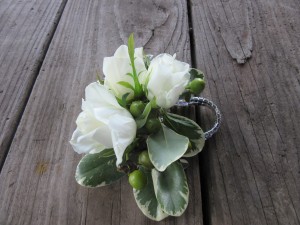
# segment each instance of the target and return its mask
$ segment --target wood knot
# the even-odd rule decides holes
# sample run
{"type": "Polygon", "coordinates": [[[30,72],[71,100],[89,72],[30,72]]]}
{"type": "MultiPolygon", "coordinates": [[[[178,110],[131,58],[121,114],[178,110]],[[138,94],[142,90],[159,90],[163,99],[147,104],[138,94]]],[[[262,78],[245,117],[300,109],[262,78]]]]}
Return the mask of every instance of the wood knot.
{"type": "Polygon", "coordinates": [[[37,164],[35,169],[36,173],[39,173],[37,174],[42,175],[47,171],[48,167],[48,163],[47,163],[41,162],[43,163],[39,163],[37,164]]]}

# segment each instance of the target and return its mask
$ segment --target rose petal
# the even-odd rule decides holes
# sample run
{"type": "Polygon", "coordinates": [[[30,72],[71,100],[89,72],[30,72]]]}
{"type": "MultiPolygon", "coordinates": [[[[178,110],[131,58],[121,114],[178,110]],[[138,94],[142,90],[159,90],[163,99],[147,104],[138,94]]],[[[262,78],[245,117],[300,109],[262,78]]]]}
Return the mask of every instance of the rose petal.
{"type": "Polygon", "coordinates": [[[122,116],[118,115],[114,115],[110,121],[109,124],[110,130],[111,128],[112,140],[114,149],[117,159],[117,165],[118,165],[122,162],[122,158],[124,153],[126,149],[133,141],[136,135],[136,125],[135,121],[127,117],[122,116]]]}
{"type": "Polygon", "coordinates": [[[100,143],[95,142],[93,138],[93,132],[85,134],[84,134],[77,128],[73,133],[70,143],[75,151],[80,154],[85,153],[89,153],[90,151],[95,150],[100,151],[105,149],[105,146],[100,144],[100,143]]]}
{"type": "Polygon", "coordinates": [[[189,64],[176,60],[175,57],[177,55],[172,56],[168,54],[160,54],[151,61],[149,69],[149,80],[147,88],[148,90],[148,94],[147,98],[151,100],[156,96],[156,104],[163,108],[169,108],[176,104],[180,96],[183,92],[190,79],[189,68],[189,64]]]}
{"type": "Polygon", "coordinates": [[[117,159],[117,164],[121,163],[125,149],[132,143],[136,135],[136,124],[130,113],[124,108],[119,105],[114,95],[104,86],[97,83],[92,83],[86,87],[86,100],[82,101],[82,111],[79,115],[76,121],[77,127],[73,134],[70,142],[76,152],[81,153],[93,153],[101,151],[108,148],[114,148],[117,159]]]}

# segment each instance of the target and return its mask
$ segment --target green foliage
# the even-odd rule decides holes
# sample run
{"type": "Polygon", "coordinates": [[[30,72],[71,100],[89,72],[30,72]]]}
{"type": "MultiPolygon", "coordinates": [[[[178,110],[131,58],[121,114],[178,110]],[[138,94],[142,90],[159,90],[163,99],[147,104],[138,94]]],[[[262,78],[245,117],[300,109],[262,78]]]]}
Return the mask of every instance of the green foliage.
{"type": "Polygon", "coordinates": [[[150,65],[151,59],[150,61],[151,58],[147,55],[144,54],[144,61],[146,69],[148,69],[150,65]]]}
{"type": "Polygon", "coordinates": [[[75,178],[78,183],[83,186],[90,187],[99,187],[103,186],[108,185],[122,178],[126,174],[117,171],[116,162],[116,157],[114,153],[113,149],[106,149],[101,152],[93,154],[88,154],[83,157],[79,163],[76,170],[75,178]]]}
{"type": "Polygon", "coordinates": [[[197,69],[193,68],[191,68],[189,72],[191,76],[190,79],[190,80],[194,80],[195,78],[199,78],[204,79],[204,73],[201,71],[197,69]]]}
{"type": "Polygon", "coordinates": [[[117,97],[116,98],[120,106],[124,107],[125,109],[127,105],[127,97],[128,97],[130,93],[127,93],[123,95],[122,98],[123,99],[121,99],[117,97]]]}
{"type": "Polygon", "coordinates": [[[187,207],[189,198],[189,190],[186,176],[184,170],[180,162],[175,162],[168,166],[166,170],[162,172],[160,172],[154,169],[152,171],[152,176],[154,189],[157,200],[163,211],[169,215],[174,216],[179,216],[183,214],[187,207]]]}
{"type": "Polygon", "coordinates": [[[98,82],[103,85],[104,84],[104,80],[100,78],[100,74],[97,70],[96,77],[98,82]]]}
{"type": "Polygon", "coordinates": [[[126,88],[130,89],[134,91],[134,87],[129,83],[124,81],[119,81],[118,84],[126,88]]]}
{"type": "Polygon", "coordinates": [[[151,172],[146,170],[143,170],[143,171],[147,178],[147,183],[145,187],[141,190],[139,190],[133,189],[133,193],[137,204],[140,209],[143,213],[146,216],[151,219],[156,221],[160,221],[165,218],[169,216],[168,215],[162,211],[161,207],[157,201],[154,190],[151,172]]]}
{"type": "Polygon", "coordinates": [[[128,39],[128,51],[131,63],[134,62],[134,50],[135,46],[134,41],[134,35],[135,34],[131,33],[128,39]]]}
{"type": "Polygon", "coordinates": [[[151,103],[150,101],[149,104],[148,102],[141,116],[136,119],[137,127],[138,129],[142,128],[145,124],[147,120],[152,108],[151,103]]]}
{"type": "Polygon", "coordinates": [[[163,118],[164,124],[173,130],[177,133],[184,136],[188,137],[191,143],[191,145],[187,152],[186,152],[184,156],[186,157],[190,157],[194,156],[199,153],[203,149],[205,142],[205,138],[204,133],[200,126],[195,122],[194,121],[182,116],[176,114],[168,113],[164,113],[163,118]]]}
{"type": "Polygon", "coordinates": [[[188,138],[177,133],[173,131],[173,130],[162,124],[162,129],[158,132],[149,136],[146,141],[147,143],[149,154],[150,159],[154,166],[158,171],[163,171],[171,164],[182,157],[186,151],[188,147],[189,140],[188,138]]]}
{"type": "Polygon", "coordinates": [[[134,51],[135,53],[134,44],[134,38],[133,33],[129,36],[128,41],[128,52],[132,68],[132,75],[135,87],[134,88],[134,94],[135,98],[140,98],[142,96],[143,92],[143,90],[141,84],[139,82],[138,77],[135,66],[135,62],[134,51]]]}

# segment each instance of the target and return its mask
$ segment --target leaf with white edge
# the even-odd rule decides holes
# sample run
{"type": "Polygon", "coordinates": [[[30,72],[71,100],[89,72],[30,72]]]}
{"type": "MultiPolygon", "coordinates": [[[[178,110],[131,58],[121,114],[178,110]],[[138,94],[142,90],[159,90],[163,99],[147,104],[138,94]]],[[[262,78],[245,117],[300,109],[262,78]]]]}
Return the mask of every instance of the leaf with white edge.
{"type": "Polygon", "coordinates": [[[155,168],[159,171],[163,171],[171,164],[182,157],[186,151],[188,147],[189,140],[188,138],[177,133],[171,129],[166,126],[162,124],[162,128],[157,133],[150,135],[147,139],[147,145],[149,153],[149,157],[155,168]]]}
{"type": "Polygon", "coordinates": [[[189,167],[189,163],[186,159],[182,158],[178,161],[182,164],[183,168],[183,169],[187,169],[189,167]]]}
{"type": "Polygon", "coordinates": [[[164,212],[172,216],[179,216],[183,214],[186,209],[188,205],[189,195],[189,190],[186,176],[184,170],[180,162],[173,162],[164,172],[160,172],[154,169],[152,171],[152,176],[155,194],[158,202],[164,212]]]}
{"type": "Polygon", "coordinates": [[[192,80],[196,78],[199,78],[204,79],[204,73],[201,71],[197,69],[193,68],[191,68],[189,72],[191,77],[189,78],[192,80]]]}
{"type": "Polygon", "coordinates": [[[151,173],[151,171],[143,169],[142,169],[144,173],[147,177],[147,184],[143,189],[139,190],[133,189],[133,193],[137,204],[140,209],[143,213],[146,216],[151,219],[156,221],[160,221],[165,218],[168,217],[168,214],[164,213],[161,208],[161,207],[158,203],[155,194],[153,184],[151,173]]]}
{"type": "Polygon", "coordinates": [[[75,178],[78,183],[83,186],[90,187],[99,187],[103,186],[108,185],[118,180],[126,174],[117,171],[116,162],[116,157],[114,153],[113,149],[106,149],[98,153],[85,155],[80,161],[76,169],[75,178]]]}
{"type": "Polygon", "coordinates": [[[203,131],[199,125],[197,123],[190,119],[176,114],[168,113],[164,113],[163,118],[164,124],[173,130],[177,133],[184,136],[188,137],[191,143],[191,146],[184,155],[184,157],[191,157],[196,155],[200,152],[201,152],[204,146],[205,142],[205,136],[203,131]]]}
{"type": "Polygon", "coordinates": [[[150,113],[152,108],[151,106],[151,102],[149,102],[146,106],[141,116],[138,118],[136,120],[137,127],[138,129],[144,126],[150,113]]]}

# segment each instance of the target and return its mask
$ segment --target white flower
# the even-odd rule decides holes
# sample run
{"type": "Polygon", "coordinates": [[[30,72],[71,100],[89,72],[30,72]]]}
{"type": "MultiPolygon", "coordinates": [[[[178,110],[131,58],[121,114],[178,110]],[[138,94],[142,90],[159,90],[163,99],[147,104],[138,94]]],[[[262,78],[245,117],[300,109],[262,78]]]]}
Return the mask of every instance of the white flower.
{"type": "Polygon", "coordinates": [[[70,142],[76,152],[81,153],[96,153],[108,148],[113,148],[117,159],[117,166],[122,162],[122,157],[126,148],[132,143],[136,135],[136,124],[130,113],[124,108],[119,105],[114,95],[104,86],[97,83],[92,83],[86,87],[85,92],[86,99],[82,101],[82,111],[79,115],[76,121],[77,127],[73,134],[70,142]]]}
{"type": "Polygon", "coordinates": [[[163,108],[169,108],[176,104],[179,99],[179,96],[184,92],[185,88],[189,81],[190,77],[189,71],[190,67],[189,64],[176,60],[175,57],[168,54],[160,54],[152,60],[148,69],[149,73],[149,82],[147,86],[148,92],[148,99],[152,100],[155,96],[157,105],[163,108]]]}
{"type": "MultiPolygon", "coordinates": [[[[134,92],[132,89],[122,86],[117,82],[123,81],[127,82],[134,87],[134,82],[132,77],[126,74],[129,73],[133,73],[131,65],[128,51],[128,47],[125,45],[121,45],[115,52],[114,56],[110,57],[105,57],[103,63],[103,71],[105,78],[104,85],[111,89],[116,97],[122,99],[123,94],[130,93],[127,99],[132,99],[134,92]]],[[[140,83],[144,83],[144,79],[146,75],[146,69],[143,58],[143,48],[136,48],[134,56],[135,58],[135,66],[137,74],[139,78],[140,83]]]]}

